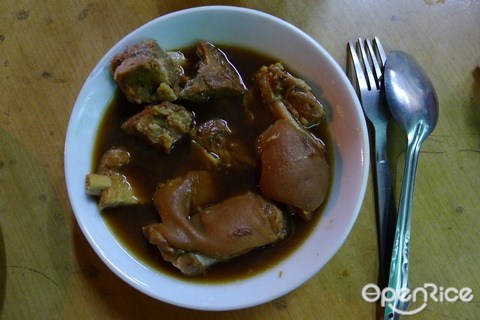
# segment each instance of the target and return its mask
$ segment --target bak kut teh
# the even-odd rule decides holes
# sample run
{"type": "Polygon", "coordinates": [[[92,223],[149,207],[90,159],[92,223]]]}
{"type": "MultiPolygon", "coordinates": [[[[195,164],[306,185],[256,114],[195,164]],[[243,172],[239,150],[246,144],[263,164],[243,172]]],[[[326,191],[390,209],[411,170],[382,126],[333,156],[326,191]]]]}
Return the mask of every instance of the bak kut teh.
{"type": "Polygon", "coordinates": [[[305,81],[289,72],[281,62],[248,49],[226,46],[222,49],[206,41],[178,51],[165,51],[153,40],[146,40],[128,47],[111,59],[110,70],[119,92],[105,114],[97,137],[94,167],[86,176],[87,192],[97,199],[100,212],[126,245],[141,256],[148,256],[163,268],[167,265],[178,273],[190,276],[214,274],[216,269],[232,270],[256,268],[256,260],[268,261],[270,255],[276,260],[296,242],[300,242],[309,225],[314,224],[326,200],[331,184],[332,161],[329,155],[329,140],[325,108],[305,81]]]}

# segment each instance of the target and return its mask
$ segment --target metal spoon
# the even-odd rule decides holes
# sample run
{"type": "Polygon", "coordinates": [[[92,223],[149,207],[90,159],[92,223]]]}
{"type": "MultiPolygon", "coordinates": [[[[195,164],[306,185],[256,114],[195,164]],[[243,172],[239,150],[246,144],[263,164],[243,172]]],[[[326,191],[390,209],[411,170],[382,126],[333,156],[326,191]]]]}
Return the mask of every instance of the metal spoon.
{"type": "Polygon", "coordinates": [[[388,54],[385,65],[384,82],[387,102],[394,119],[407,134],[408,143],[399,206],[396,231],[391,263],[387,299],[392,301],[386,304],[384,318],[386,320],[397,319],[403,314],[407,314],[408,300],[403,294],[408,293],[408,275],[411,215],[413,192],[420,148],[423,143],[436,126],[438,119],[438,103],[436,93],[431,81],[418,63],[413,60],[408,54],[400,51],[395,51],[388,54]]]}

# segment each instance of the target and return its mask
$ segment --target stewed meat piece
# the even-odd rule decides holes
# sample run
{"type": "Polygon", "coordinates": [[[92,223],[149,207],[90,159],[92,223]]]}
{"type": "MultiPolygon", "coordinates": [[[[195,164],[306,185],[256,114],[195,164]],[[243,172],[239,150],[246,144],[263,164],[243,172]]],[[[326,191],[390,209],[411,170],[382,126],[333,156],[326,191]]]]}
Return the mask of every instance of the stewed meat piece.
{"type": "Polygon", "coordinates": [[[179,83],[183,70],[164,50],[160,48],[156,41],[152,40],[146,40],[128,47],[122,52],[116,55],[111,62],[110,67],[114,80],[130,102],[134,102],[139,104],[157,102],[166,100],[171,101],[176,100],[180,90],[179,83]]]}
{"type": "Polygon", "coordinates": [[[282,212],[272,203],[259,195],[249,192],[229,198],[221,202],[217,202],[219,195],[219,186],[212,174],[206,171],[195,171],[166,183],[157,190],[153,198],[154,204],[161,217],[162,222],[149,225],[143,228],[144,233],[151,243],[157,246],[165,260],[170,262],[185,274],[190,275],[197,275],[202,273],[211,265],[218,262],[227,260],[250,251],[258,247],[273,243],[284,237],[286,232],[285,220],[282,212]]]}
{"type": "Polygon", "coordinates": [[[322,204],[326,197],[330,181],[328,164],[325,158],[322,145],[308,133],[297,127],[288,120],[278,120],[257,138],[257,150],[261,160],[261,175],[259,186],[267,198],[281,202],[295,208],[298,214],[305,219],[309,219],[316,209],[322,204]]]}
{"type": "Polygon", "coordinates": [[[131,159],[131,156],[129,152],[123,148],[119,147],[112,147],[106,151],[102,156],[99,163],[98,169],[98,173],[103,174],[107,173],[110,171],[118,169],[130,163],[131,159]]]}
{"type": "Polygon", "coordinates": [[[140,199],[136,195],[126,176],[121,171],[122,168],[130,162],[130,153],[125,149],[117,147],[112,147],[105,152],[101,157],[97,173],[87,175],[86,183],[87,185],[87,193],[100,196],[98,206],[100,210],[112,207],[131,205],[140,203],[140,199]]]}
{"type": "Polygon", "coordinates": [[[106,208],[139,204],[140,200],[136,195],[134,190],[125,175],[118,172],[112,171],[108,174],[111,180],[111,187],[103,190],[100,197],[98,205],[99,209],[102,210],[106,208]]]}
{"type": "Polygon", "coordinates": [[[220,166],[229,167],[255,166],[256,162],[254,154],[241,142],[236,138],[225,120],[216,118],[199,125],[194,128],[191,133],[192,139],[192,149],[200,155],[200,159],[210,168],[215,168],[220,166]]]}
{"type": "Polygon", "coordinates": [[[175,142],[179,140],[182,136],[189,132],[192,126],[193,120],[193,114],[182,106],[166,101],[159,104],[149,106],[139,113],[128,119],[121,127],[126,132],[137,136],[148,142],[152,145],[168,153],[175,142]]]}
{"type": "Polygon", "coordinates": [[[319,124],[325,117],[324,107],[311,92],[311,88],[302,80],[293,76],[285,70],[284,66],[280,62],[269,66],[264,66],[254,75],[254,87],[252,90],[256,90],[265,104],[269,106],[278,119],[287,119],[292,116],[303,128],[308,128],[319,124]]]}
{"type": "Polygon", "coordinates": [[[229,96],[242,94],[247,90],[240,75],[235,68],[229,61],[226,55],[219,49],[210,43],[202,40],[197,47],[197,54],[201,59],[196,76],[188,81],[180,93],[180,98],[194,102],[203,102],[214,96],[225,95],[229,96]]]}

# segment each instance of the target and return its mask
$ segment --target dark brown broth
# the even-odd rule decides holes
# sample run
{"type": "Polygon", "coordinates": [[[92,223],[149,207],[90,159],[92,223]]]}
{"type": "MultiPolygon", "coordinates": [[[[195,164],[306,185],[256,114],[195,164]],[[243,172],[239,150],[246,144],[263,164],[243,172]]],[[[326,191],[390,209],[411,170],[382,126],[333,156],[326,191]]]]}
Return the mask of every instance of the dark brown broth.
{"type": "MultiPolygon", "coordinates": [[[[185,137],[177,143],[168,155],[125,133],[120,128],[121,124],[132,115],[140,111],[142,107],[128,102],[118,90],[104,116],[97,137],[93,162],[95,171],[101,155],[112,146],[123,147],[131,153],[133,161],[123,171],[142,200],[143,205],[107,209],[102,212],[103,217],[118,239],[133,255],[152,267],[173,276],[185,278],[175,267],[164,261],[156,247],[148,243],[142,232],[142,226],[161,221],[153,206],[151,199],[158,184],[196,169],[204,169],[192,155],[189,149],[189,138],[185,137]]],[[[289,236],[282,243],[258,249],[224,263],[220,263],[208,269],[206,275],[192,278],[191,281],[210,282],[226,281],[250,276],[268,268],[285,258],[303,242],[318,221],[321,210],[312,221],[306,222],[288,214],[291,224],[289,236]]],[[[217,99],[198,106],[183,104],[194,112],[197,125],[211,118],[221,118],[227,121],[230,127],[245,144],[251,146],[253,152],[255,138],[274,121],[269,112],[261,112],[267,109],[260,106],[248,106],[254,111],[256,121],[254,125],[248,124],[241,97],[237,98],[217,99]]],[[[248,88],[251,83],[251,77],[263,65],[268,65],[277,61],[247,49],[227,46],[220,46],[242,76],[248,88]]],[[[226,197],[249,190],[257,191],[258,176],[257,168],[241,170],[224,169],[223,180],[226,197]]],[[[331,144],[326,124],[312,128],[314,135],[323,141],[327,148],[331,172],[333,165],[330,148],[331,144]]],[[[196,60],[194,47],[182,49],[187,58],[196,60]]],[[[193,66],[185,70],[187,74],[194,72],[193,66]]]]}

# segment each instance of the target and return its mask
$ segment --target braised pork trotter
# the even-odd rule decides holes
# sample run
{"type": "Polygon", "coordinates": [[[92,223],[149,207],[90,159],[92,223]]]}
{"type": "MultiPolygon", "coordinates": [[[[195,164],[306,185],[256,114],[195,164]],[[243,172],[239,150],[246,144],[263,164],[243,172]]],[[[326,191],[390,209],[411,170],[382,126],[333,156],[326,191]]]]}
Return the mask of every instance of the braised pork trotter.
{"type": "Polygon", "coordinates": [[[259,247],[275,242],[284,237],[286,232],[285,221],[283,214],[273,203],[254,193],[249,192],[229,198],[221,202],[210,205],[218,196],[217,189],[218,185],[210,173],[205,171],[196,171],[170,181],[158,189],[154,196],[154,204],[161,217],[162,222],[149,225],[143,228],[144,235],[148,238],[151,243],[157,246],[165,260],[170,262],[187,275],[197,275],[202,273],[212,264],[230,259],[259,247]]]}
{"type": "Polygon", "coordinates": [[[327,195],[329,183],[329,170],[321,144],[308,133],[298,128],[288,120],[278,120],[257,138],[257,150],[261,159],[261,175],[259,186],[263,193],[270,199],[275,200],[294,207],[299,215],[308,220],[314,211],[322,204],[327,195]]]}

